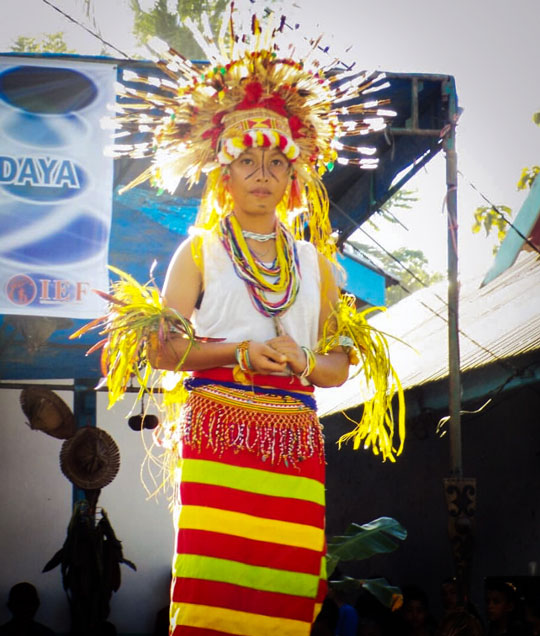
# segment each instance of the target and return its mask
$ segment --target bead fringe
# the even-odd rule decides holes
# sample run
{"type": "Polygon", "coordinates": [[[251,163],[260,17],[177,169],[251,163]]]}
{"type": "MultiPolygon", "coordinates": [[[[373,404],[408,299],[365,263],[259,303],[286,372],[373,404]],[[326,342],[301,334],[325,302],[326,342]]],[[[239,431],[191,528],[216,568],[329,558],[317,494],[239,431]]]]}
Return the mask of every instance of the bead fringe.
{"type": "Polygon", "coordinates": [[[175,424],[175,441],[197,448],[211,448],[219,456],[229,449],[254,453],[269,463],[295,466],[301,461],[316,456],[324,461],[324,443],[322,428],[314,411],[292,397],[256,395],[249,391],[218,388],[212,386],[195,390],[190,393],[181,418],[175,424]]]}

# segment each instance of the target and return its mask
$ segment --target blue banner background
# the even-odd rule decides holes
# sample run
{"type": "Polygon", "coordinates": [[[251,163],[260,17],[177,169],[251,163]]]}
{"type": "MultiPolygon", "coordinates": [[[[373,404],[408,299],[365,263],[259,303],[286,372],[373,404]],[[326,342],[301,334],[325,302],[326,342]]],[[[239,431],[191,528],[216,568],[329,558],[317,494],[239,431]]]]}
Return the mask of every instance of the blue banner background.
{"type": "Polygon", "coordinates": [[[115,66],[64,60],[60,62],[46,59],[8,58],[0,64],[0,313],[81,318],[93,318],[103,313],[103,302],[91,289],[108,289],[107,257],[112,213],[113,179],[113,159],[104,156],[103,147],[110,142],[109,132],[101,129],[100,119],[107,114],[107,104],[114,102],[115,66]]]}

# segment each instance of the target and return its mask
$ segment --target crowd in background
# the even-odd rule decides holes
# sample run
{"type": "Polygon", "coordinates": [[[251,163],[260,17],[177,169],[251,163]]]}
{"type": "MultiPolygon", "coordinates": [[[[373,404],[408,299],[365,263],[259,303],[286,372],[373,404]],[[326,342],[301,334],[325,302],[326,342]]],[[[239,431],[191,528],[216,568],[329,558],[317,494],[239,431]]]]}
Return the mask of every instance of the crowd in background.
{"type": "MultiPolygon", "coordinates": [[[[403,605],[393,613],[368,592],[350,593],[331,588],[311,632],[312,636],[540,636],[540,585],[530,586],[528,590],[520,590],[512,581],[492,576],[484,581],[485,604],[483,608],[477,608],[460,594],[455,578],[442,581],[440,589],[441,615],[436,617],[430,610],[427,593],[418,586],[402,585],[403,605]]],[[[35,620],[40,604],[37,589],[31,583],[21,582],[11,588],[6,604],[12,615],[12,619],[0,627],[0,636],[55,636],[53,631],[35,620]]],[[[168,636],[167,606],[157,613],[153,636],[168,636]]],[[[103,626],[103,632],[94,636],[112,636],[118,632],[108,620],[103,626]]]]}
{"type": "Polygon", "coordinates": [[[347,594],[341,591],[330,591],[312,630],[312,636],[540,636],[540,586],[531,586],[525,593],[512,582],[498,577],[488,577],[484,583],[484,607],[478,608],[461,596],[455,579],[447,579],[441,584],[440,593],[442,612],[440,616],[435,616],[430,609],[427,593],[419,586],[407,585],[402,586],[403,604],[397,611],[392,612],[381,604],[376,598],[366,591],[356,594],[347,594]]]}

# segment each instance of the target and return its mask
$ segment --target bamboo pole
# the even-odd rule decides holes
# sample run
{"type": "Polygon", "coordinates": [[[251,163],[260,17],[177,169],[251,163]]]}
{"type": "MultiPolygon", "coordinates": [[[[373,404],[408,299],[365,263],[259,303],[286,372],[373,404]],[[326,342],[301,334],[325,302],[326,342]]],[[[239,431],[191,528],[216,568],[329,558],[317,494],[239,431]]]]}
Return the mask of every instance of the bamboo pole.
{"type": "Polygon", "coordinates": [[[461,428],[461,382],[460,369],[459,326],[458,322],[459,312],[458,250],[457,188],[457,155],[455,147],[455,124],[452,124],[444,142],[446,159],[447,215],[448,263],[448,345],[449,367],[449,425],[450,447],[450,474],[456,478],[461,478],[463,474],[461,428]]]}

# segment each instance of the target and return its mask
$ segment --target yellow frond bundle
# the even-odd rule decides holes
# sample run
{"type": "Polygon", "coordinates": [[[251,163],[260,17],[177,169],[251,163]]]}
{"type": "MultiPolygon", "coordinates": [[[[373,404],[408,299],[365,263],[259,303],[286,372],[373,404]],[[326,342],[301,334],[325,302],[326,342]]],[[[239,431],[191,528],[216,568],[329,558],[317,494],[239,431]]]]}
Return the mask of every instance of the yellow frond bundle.
{"type": "Polygon", "coordinates": [[[366,316],[370,313],[383,308],[370,308],[363,311],[357,311],[354,296],[343,294],[340,299],[336,309],[326,323],[317,351],[324,354],[340,346],[350,351],[350,355],[356,355],[359,366],[356,376],[362,391],[366,395],[362,416],[353,430],[341,437],[338,441],[340,445],[352,439],[354,449],[358,449],[362,444],[364,448],[371,448],[375,455],[381,453],[383,460],[395,461],[395,457],[402,452],[405,435],[405,407],[403,389],[389,359],[388,343],[385,335],[367,322],[366,316]],[[395,420],[392,406],[393,398],[397,397],[397,423],[395,420]]]}
{"type": "Polygon", "coordinates": [[[69,337],[76,338],[93,329],[101,328],[100,334],[106,336],[91,351],[103,346],[101,362],[103,374],[106,378],[109,392],[109,408],[123,397],[132,378],[136,379],[141,387],[140,396],[151,388],[150,383],[153,376],[153,370],[148,361],[149,350],[168,340],[173,334],[180,335],[191,343],[179,364],[179,368],[196,338],[191,322],[166,305],[156,285],[152,282],[142,285],[128,274],[114,267],[109,268],[120,278],[111,284],[111,293],[96,292],[109,302],[107,314],[89,323],[69,337]]]}

